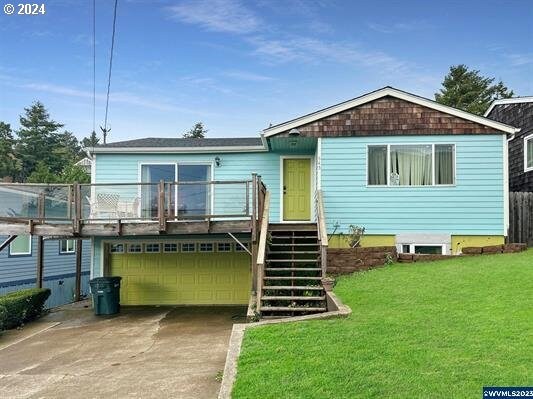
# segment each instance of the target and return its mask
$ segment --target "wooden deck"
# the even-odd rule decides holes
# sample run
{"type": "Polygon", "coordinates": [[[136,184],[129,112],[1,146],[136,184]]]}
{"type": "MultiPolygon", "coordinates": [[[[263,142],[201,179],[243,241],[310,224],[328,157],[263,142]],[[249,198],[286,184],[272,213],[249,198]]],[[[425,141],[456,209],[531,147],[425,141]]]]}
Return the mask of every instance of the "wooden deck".
{"type": "Polygon", "coordinates": [[[250,233],[252,230],[252,225],[251,218],[247,220],[203,221],[167,221],[165,230],[160,230],[159,222],[156,221],[152,222],[145,221],[137,222],[98,222],[80,223],[79,233],[76,233],[72,223],[56,222],[32,223],[0,221],[0,235],[18,235],[31,234],[39,236],[50,236],[87,238],[95,236],[149,236],[189,234],[244,233],[250,233]]]}

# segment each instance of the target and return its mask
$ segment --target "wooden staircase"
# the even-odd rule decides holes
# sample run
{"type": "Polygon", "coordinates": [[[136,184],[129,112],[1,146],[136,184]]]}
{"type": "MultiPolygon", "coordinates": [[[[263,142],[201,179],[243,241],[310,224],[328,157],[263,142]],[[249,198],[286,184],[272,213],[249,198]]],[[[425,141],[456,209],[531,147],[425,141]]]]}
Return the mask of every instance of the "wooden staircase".
{"type": "Polygon", "coordinates": [[[262,318],[275,318],[324,312],[327,310],[325,293],[321,282],[322,276],[320,249],[316,224],[268,224],[269,237],[267,247],[260,294],[260,307],[259,312],[262,318]]]}

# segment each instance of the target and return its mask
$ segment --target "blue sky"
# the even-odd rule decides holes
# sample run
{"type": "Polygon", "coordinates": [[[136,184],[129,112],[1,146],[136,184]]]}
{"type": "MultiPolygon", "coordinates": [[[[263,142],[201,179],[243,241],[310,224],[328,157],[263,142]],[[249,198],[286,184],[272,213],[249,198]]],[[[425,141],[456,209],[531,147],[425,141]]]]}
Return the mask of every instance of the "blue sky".
{"type": "MultiPolygon", "coordinates": [[[[388,85],[432,98],[450,65],[462,63],[502,80],[519,95],[533,95],[533,2],[528,0],[432,1],[250,0],[164,1],[119,0],[116,42],[109,117],[111,129],[110,141],[149,136],[178,137],[197,121],[203,121],[209,130],[208,137],[256,135],[270,123],[277,123],[388,85]]],[[[18,114],[35,99],[44,102],[54,119],[63,123],[81,139],[92,131],[92,0],[44,0],[47,15],[29,16],[0,14],[0,119],[18,128],[18,114]]],[[[97,126],[103,123],[113,4],[112,0],[97,0],[97,126]]]]}

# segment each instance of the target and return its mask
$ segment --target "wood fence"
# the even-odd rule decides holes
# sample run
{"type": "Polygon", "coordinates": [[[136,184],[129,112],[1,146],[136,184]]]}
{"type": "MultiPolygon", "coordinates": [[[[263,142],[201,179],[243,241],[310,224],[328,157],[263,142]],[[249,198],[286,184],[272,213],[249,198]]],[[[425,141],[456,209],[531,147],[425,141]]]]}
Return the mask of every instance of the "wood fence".
{"type": "Polygon", "coordinates": [[[508,242],[515,243],[525,243],[529,245],[533,245],[533,192],[511,192],[509,200],[509,223],[508,242]]]}

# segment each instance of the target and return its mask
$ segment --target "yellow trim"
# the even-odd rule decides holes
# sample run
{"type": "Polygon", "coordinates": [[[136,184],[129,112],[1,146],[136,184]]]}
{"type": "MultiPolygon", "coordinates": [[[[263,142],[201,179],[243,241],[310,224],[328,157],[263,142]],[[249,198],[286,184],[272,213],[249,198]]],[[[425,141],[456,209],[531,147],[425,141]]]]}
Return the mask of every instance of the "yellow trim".
{"type": "Polygon", "coordinates": [[[198,252],[194,253],[109,253],[109,268],[111,276],[122,276],[120,296],[121,304],[126,305],[166,305],[229,304],[247,304],[249,299],[251,284],[250,259],[247,253],[225,252],[198,252]]]}
{"type": "MultiPolygon", "coordinates": [[[[387,246],[395,246],[395,235],[363,235],[361,242],[361,247],[387,246]]],[[[347,235],[336,234],[330,237],[329,244],[329,248],[348,248],[348,244],[345,239],[347,235]]]]}
{"type": "Polygon", "coordinates": [[[478,247],[504,244],[505,240],[504,236],[499,236],[495,235],[493,236],[487,235],[471,236],[461,235],[451,236],[452,252],[454,254],[459,254],[462,248],[467,247],[478,247]]]}

